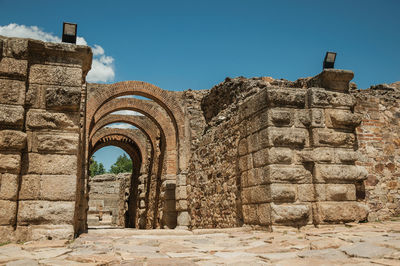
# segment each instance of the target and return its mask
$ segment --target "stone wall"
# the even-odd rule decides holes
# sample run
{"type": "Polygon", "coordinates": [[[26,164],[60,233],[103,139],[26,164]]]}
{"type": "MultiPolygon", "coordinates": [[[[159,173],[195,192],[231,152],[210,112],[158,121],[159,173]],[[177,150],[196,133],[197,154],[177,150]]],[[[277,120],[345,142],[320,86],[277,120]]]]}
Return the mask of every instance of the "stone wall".
{"type": "Polygon", "coordinates": [[[368,172],[368,176],[364,184],[365,199],[368,204],[370,211],[368,218],[369,221],[384,220],[394,216],[400,216],[400,108],[400,82],[389,84],[385,84],[374,86],[366,90],[353,90],[352,93],[357,99],[357,104],[354,111],[362,116],[362,123],[357,129],[357,137],[361,156],[357,163],[365,167],[368,172]]]}
{"type": "Polygon", "coordinates": [[[367,207],[357,199],[359,184],[366,176],[366,171],[354,163],[357,159],[357,144],[355,136],[355,127],[360,123],[360,117],[352,112],[356,100],[348,93],[349,82],[353,76],[352,72],[332,70],[323,72],[314,78],[294,82],[278,81],[269,78],[251,79],[238,78],[233,80],[229,79],[214,88],[203,98],[202,107],[207,124],[203,135],[190,163],[188,188],[190,213],[192,217],[192,227],[230,227],[245,224],[266,226],[276,224],[299,226],[309,224],[333,223],[365,220],[368,212],[367,207]]]}
{"type": "Polygon", "coordinates": [[[132,173],[124,173],[119,175],[107,174],[91,177],[90,176],[89,184],[90,188],[89,197],[88,225],[89,227],[94,226],[103,225],[125,227],[125,214],[128,210],[128,202],[130,190],[131,177],[132,173]]]}
{"type": "Polygon", "coordinates": [[[85,46],[47,43],[26,39],[0,37],[0,206],[0,237],[2,241],[11,240],[24,240],[46,238],[71,238],[74,234],[74,227],[78,222],[75,216],[75,203],[77,199],[77,182],[81,176],[82,165],[80,138],[83,133],[80,121],[82,86],[91,64],[91,50],[85,46]]]}

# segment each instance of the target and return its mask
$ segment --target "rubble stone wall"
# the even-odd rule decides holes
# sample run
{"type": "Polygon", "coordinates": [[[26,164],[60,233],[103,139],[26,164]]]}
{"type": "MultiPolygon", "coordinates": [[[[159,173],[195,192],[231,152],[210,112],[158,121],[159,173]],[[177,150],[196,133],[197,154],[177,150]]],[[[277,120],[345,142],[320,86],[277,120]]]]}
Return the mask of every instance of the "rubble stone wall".
{"type": "Polygon", "coordinates": [[[90,47],[47,43],[26,39],[0,37],[0,206],[0,236],[1,240],[23,240],[49,238],[71,238],[74,234],[74,227],[78,222],[75,216],[75,207],[77,191],[77,182],[81,175],[81,162],[80,137],[83,133],[80,122],[81,96],[84,81],[91,64],[91,54],[90,47]]]}
{"type": "Polygon", "coordinates": [[[400,215],[400,81],[394,84],[373,86],[366,90],[355,90],[351,92],[357,98],[357,104],[354,111],[362,116],[362,122],[357,129],[357,139],[361,156],[357,163],[365,167],[369,173],[364,184],[365,195],[365,199],[370,209],[368,220],[372,221],[383,220],[400,215]]]}
{"type": "Polygon", "coordinates": [[[107,174],[91,177],[89,181],[90,190],[89,197],[88,226],[108,225],[113,226],[125,227],[125,214],[128,209],[128,199],[130,191],[131,173],[115,175],[113,174],[107,174]]]}
{"type": "Polygon", "coordinates": [[[365,220],[369,211],[357,196],[359,185],[366,177],[365,169],[356,165],[358,147],[355,135],[355,128],[360,122],[360,116],[352,112],[356,101],[348,92],[349,82],[353,76],[352,72],[331,70],[306,81],[303,87],[292,88],[300,83],[284,84],[266,79],[242,79],[228,80],[212,89],[208,95],[204,97],[202,105],[206,121],[205,132],[191,160],[188,189],[192,227],[229,227],[244,224],[267,226],[277,224],[299,226],[309,224],[334,223],[365,220]],[[213,102],[221,104],[213,106],[213,102]]]}

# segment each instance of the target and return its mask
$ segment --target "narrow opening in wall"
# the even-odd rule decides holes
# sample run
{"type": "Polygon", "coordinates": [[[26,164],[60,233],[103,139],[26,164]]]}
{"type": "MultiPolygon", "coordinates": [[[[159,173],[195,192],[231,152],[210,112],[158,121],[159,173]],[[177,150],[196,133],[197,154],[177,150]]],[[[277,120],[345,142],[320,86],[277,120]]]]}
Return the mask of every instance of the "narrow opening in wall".
{"type": "Polygon", "coordinates": [[[125,227],[136,227],[137,198],[138,184],[137,179],[140,172],[140,163],[126,153],[122,148],[110,145],[102,148],[96,151],[90,159],[89,172],[89,187],[90,185],[87,220],[89,228],[93,228],[104,227],[108,228],[125,227]]]}

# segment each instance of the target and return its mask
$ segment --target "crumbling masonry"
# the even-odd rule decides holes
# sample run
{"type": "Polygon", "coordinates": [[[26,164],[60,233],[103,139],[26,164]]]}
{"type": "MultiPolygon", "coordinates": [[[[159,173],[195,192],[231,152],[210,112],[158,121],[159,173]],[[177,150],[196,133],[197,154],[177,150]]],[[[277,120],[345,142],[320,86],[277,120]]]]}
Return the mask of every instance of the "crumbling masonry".
{"type": "MultiPolygon", "coordinates": [[[[300,226],[384,219],[400,214],[400,181],[399,162],[400,132],[399,83],[375,86],[367,90],[356,90],[351,71],[337,70],[325,70],[317,76],[293,82],[268,78],[229,78],[209,90],[175,92],[167,91],[146,82],[129,81],[112,84],[87,84],[85,78],[91,66],[92,54],[90,48],[76,45],[44,43],[36,40],[0,37],[0,240],[6,241],[71,238],[86,230],[90,219],[99,215],[99,210],[92,195],[103,191],[93,183],[89,184],[88,168],[89,160],[95,151],[109,145],[120,147],[132,158],[134,169],[128,177],[118,178],[121,185],[107,186],[110,200],[101,207],[108,207],[116,225],[146,229],[157,228],[218,228],[248,225],[270,228],[274,225],[300,226]],[[118,122],[133,124],[137,129],[113,129],[105,126],[118,122]],[[118,110],[131,110],[142,114],[133,116],[114,114],[118,110]]],[[[102,177],[95,182],[117,181],[111,177],[102,177]]]]}

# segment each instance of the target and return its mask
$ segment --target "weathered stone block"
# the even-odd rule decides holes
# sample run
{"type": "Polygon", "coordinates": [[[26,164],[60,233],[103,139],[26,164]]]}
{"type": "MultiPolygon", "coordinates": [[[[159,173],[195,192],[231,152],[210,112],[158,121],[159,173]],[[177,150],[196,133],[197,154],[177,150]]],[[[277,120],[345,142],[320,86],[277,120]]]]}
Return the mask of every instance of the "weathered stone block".
{"type": "Polygon", "coordinates": [[[17,196],[18,184],[18,175],[10,174],[0,174],[0,200],[16,200],[17,196]]]}
{"type": "Polygon", "coordinates": [[[318,109],[314,108],[310,110],[311,125],[309,125],[313,128],[321,127],[325,127],[325,113],[323,109],[318,109]]]}
{"type": "Polygon", "coordinates": [[[353,182],[362,180],[366,179],[368,173],[364,167],[351,165],[316,164],[314,168],[316,181],[322,183],[329,182],[327,183],[340,182],[353,182]]]}
{"type": "Polygon", "coordinates": [[[187,198],[187,193],[186,186],[178,186],[180,187],[176,187],[176,191],[175,194],[176,200],[186,200],[187,198]]]}
{"type": "Polygon", "coordinates": [[[247,186],[253,186],[257,185],[264,184],[268,183],[268,177],[262,169],[263,168],[253,168],[246,172],[247,174],[246,179],[247,177],[247,186]]]}
{"type": "Polygon", "coordinates": [[[25,60],[19,60],[12,58],[5,57],[1,58],[0,56],[0,76],[2,76],[20,79],[25,79],[27,74],[27,61],[25,60]]]}
{"type": "Polygon", "coordinates": [[[360,159],[360,153],[357,151],[346,149],[336,149],[335,152],[335,157],[336,155],[335,161],[338,163],[352,163],[360,159]]]}
{"type": "Polygon", "coordinates": [[[28,153],[28,166],[27,173],[32,174],[44,174],[65,175],[76,175],[77,171],[77,156],[73,155],[64,155],[48,154],[28,153]]]}
{"type": "Polygon", "coordinates": [[[71,86],[80,87],[82,84],[82,69],[78,68],[73,68],[61,66],[47,65],[43,65],[37,64],[30,67],[29,83],[44,84],[52,85],[71,86]]]}
{"type": "Polygon", "coordinates": [[[271,184],[270,187],[272,202],[292,202],[296,201],[296,185],[288,184],[271,184]]]}
{"type": "Polygon", "coordinates": [[[266,94],[267,92],[263,90],[251,97],[249,99],[239,106],[239,111],[241,121],[242,120],[265,108],[268,106],[266,94]]]}
{"type": "Polygon", "coordinates": [[[41,187],[41,179],[40,175],[23,175],[21,181],[21,186],[19,194],[19,199],[22,200],[36,200],[40,199],[41,187]]]}
{"type": "Polygon", "coordinates": [[[25,82],[23,81],[4,79],[0,79],[0,104],[23,105],[25,101],[25,82]]]}
{"type": "Polygon", "coordinates": [[[43,111],[35,110],[30,110],[27,114],[27,125],[29,129],[58,129],[73,130],[77,130],[79,125],[79,115],[72,113],[55,113],[43,111]]]}
{"type": "Polygon", "coordinates": [[[1,200],[0,201],[0,225],[10,225],[14,224],[16,215],[16,207],[17,205],[15,201],[1,200]]]}
{"type": "Polygon", "coordinates": [[[348,70],[334,69],[324,69],[320,74],[312,78],[312,79],[308,82],[314,86],[317,86],[331,90],[347,92],[348,91],[350,86],[349,85],[354,76],[353,72],[348,70]]]}
{"type": "Polygon", "coordinates": [[[326,200],[331,201],[349,201],[356,200],[356,192],[355,185],[353,184],[326,184],[326,200]]]}
{"type": "Polygon", "coordinates": [[[3,56],[8,57],[10,57],[20,59],[27,59],[28,57],[28,44],[29,40],[28,39],[14,38],[8,38],[4,40],[3,41],[3,56]]]}
{"type": "Polygon", "coordinates": [[[270,225],[271,223],[271,211],[270,204],[268,203],[264,203],[262,204],[258,204],[257,207],[257,223],[260,225],[270,225]]]}
{"type": "Polygon", "coordinates": [[[294,116],[294,126],[297,128],[303,128],[308,127],[311,125],[311,121],[310,110],[306,109],[295,109],[294,116]]]}
{"type": "MultiPolygon", "coordinates": [[[[176,176],[176,185],[179,186],[186,186],[187,184],[187,175],[185,174],[180,174],[176,176]]],[[[143,185],[143,191],[144,189],[144,184],[143,185]]],[[[148,176],[143,176],[144,178],[148,176]]],[[[144,180],[142,181],[144,182],[144,180]]]]}
{"type": "Polygon", "coordinates": [[[27,134],[21,131],[11,130],[0,130],[0,150],[21,150],[25,148],[26,142],[27,134]]]}
{"type": "Polygon", "coordinates": [[[332,110],[326,110],[326,115],[327,113],[326,119],[326,123],[328,127],[332,128],[353,129],[359,125],[361,121],[361,116],[362,115],[353,113],[349,110],[340,110],[336,109],[332,110]]]}
{"type": "Polygon", "coordinates": [[[288,106],[300,107],[304,107],[305,103],[305,96],[306,92],[304,89],[294,88],[296,89],[290,88],[268,88],[267,93],[267,101],[269,106],[284,106],[284,107],[288,106]]]}
{"type": "Polygon", "coordinates": [[[29,142],[29,150],[35,152],[59,153],[66,154],[76,154],[79,146],[79,134],[73,133],[51,133],[33,132],[32,141],[29,142]]]}
{"type": "Polygon", "coordinates": [[[261,148],[259,134],[258,132],[252,134],[247,138],[248,144],[248,151],[250,152],[254,152],[260,149],[261,148]]]}
{"type": "Polygon", "coordinates": [[[292,150],[289,148],[278,147],[276,148],[270,148],[268,151],[268,163],[271,164],[289,164],[292,162],[293,154],[293,150],[292,150]]]}
{"type": "Polygon", "coordinates": [[[308,145],[308,132],[306,129],[288,128],[268,128],[268,141],[270,146],[276,146],[303,147],[308,145]]]}
{"type": "Polygon", "coordinates": [[[368,212],[369,211],[368,206],[363,203],[357,202],[319,202],[315,204],[314,216],[316,219],[317,224],[320,223],[335,223],[355,221],[362,221],[366,220],[368,212]]]}
{"type": "Polygon", "coordinates": [[[302,204],[281,204],[279,205],[271,203],[271,217],[272,223],[289,224],[307,224],[309,220],[311,211],[310,205],[302,204]]]}
{"type": "Polygon", "coordinates": [[[321,147],[317,148],[297,151],[296,156],[296,163],[313,162],[330,162],[334,161],[335,157],[335,151],[333,148],[325,147],[321,147]]]}
{"type": "Polygon", "coordinates": [[[312,177],[311,173],[307,170],[301,165],[289,165],[291,166],[283,165],[269,165],[263,168],[263,169],[268,181],[271,183],[311,183],[312,177]]]}
{"type": "Polygon", "coordinates": [[[73,239],[74,235],[74,230],[73,225],[63,224],[59,224],[61,225],[33,225],[29,226],[29,234],[31,238],[30,240],[34,241],[49,240],[47,239],[58,240],[73,239]]]}
{"type": "Polygon", "coordinates": [[[263,203],[270,202],[271,200],[271,193],[269,185],[260,185],[251,187],[245,188],[243,188],[242,193],[242,201],[244,204],[263,203]]]}
{"type": "Polygon", "coordinates": [[[273,109],[269,110],[269,116],[268,114],[269,120],[269,125],[282,126],[291,126],[293,123],[293,110],[289,109],[285,109],[277,108],[275,109],[273,109]]]}
{"type": "Polygon", "coordinates": [[[242,171],[247,171],[249,169],[253,168],[253,165],[252,154],[247,154],[249,155],[241,156],[239,159],[239,170],[242,171]]]}
{"type": "Polygon", "coordinates": [[[177,224],[180,226],[189,226],[190,224],[190,216],[188,212],[186,211],[182,211],[184,212],[179,212],[178,215],[177,220],[177,224]]]}
{"type": "Polygon", "coordinates": [[[0,124],[1,126],[12,127],[18,129],[22,129],[23,124],[24,120],[24,108],[21,106],[1,105],[0,108],[0,124]]]}
{"type": "Polygon", "coordinates": [[[40,199],[49,200],[71,201],[75,201],[76,187],[77,177],[74,175],[66,175],[68,176],[60,175],[55,176],[51,175],[42,175],[40,178],[40,199]]]}
{"type": "Polygon", "coordinates": [[[313,184],[299,184],[297,187],[298,196],[298,200],[302,202],[310,202],[315,200],[315,189],[313,184]]]}
{"type": "Polygon", "coordinates": [[[242,207],[244,222],[246,224],[257,224],[259,220],[258,217],[257,210],[257,206],[256,204],[252,204],[250,205],[244,204],[242,207]]]}
{"type": "Polygon", "coordinates": [[[349,94],[345,93],[336,92],[328,91],[324,89],[320,88],[308,88],[308,93],[310,101],[309,103],[310,107],[332,107],[345,109],[349,109],[355,105],[355,98],[349,94]]]}
{"type": "Polygon", "coordinates": [[[19,174],[21,165],[21,155],[19,154],[0,154],[0,172],[7,173],[19,174]]]}
{"type": "Polygon", "coordinates": [[[30,84],[27,92],[25,97],[27,106],[30,108],[45,109],[45,93],[44,93],[46,85],[34,84],[30,84]]]}
{"type": "Polygon", "coordinates": [[[268,163],[268,149],[263,149],[256,152],[252,155],[253,161],[253,166],[257,168],[262,166],[268,163]]]}
{"type": "MultiPolygon", "coordinates": [[[[268,125],[268,111],[269,110],[265,109],[260,112],[255,114],[248,118],[246,125],[246,130],[247,134],[252,134],[255,132],[259,131],[259,130],[267,127],[268,125]]],[[[243,121],[244,122],[247,120],[243,121]]]]}
{"type": "Polygon", "coordinates": [[[66,201],[62,202],[58,201],[20,201],[19,205],[18,218],[18,224],[22,225],[25,224],[42,224],[72,224],[73,222],[75,206],[75,202],[70,202],[66,201]]]}
{"type": "Polygon", "coordinates": [[[78,111],[79,109],[81,98],[81,87],[50,87],[46,89],[46,109],[64,110],[78,111]]]}
{"type": "Polygon", "coordinates": [[[244,138],[240,140],[238,146],[238,152],[239,156],[242,156],[247,154],[248,152],[248,145],[247,140],[248,139],[244,138]]]}
{"type": "Polygon", "coordinates": [[[313,129],[313,136],[314,146],[318,147],[319,146],[323,146],[344,147],[353,147],[355,144],[355,135],[352,133],[348,133],[336,131],[332,129],[325,129],[316,128],[318,129],[313,129]]]}

